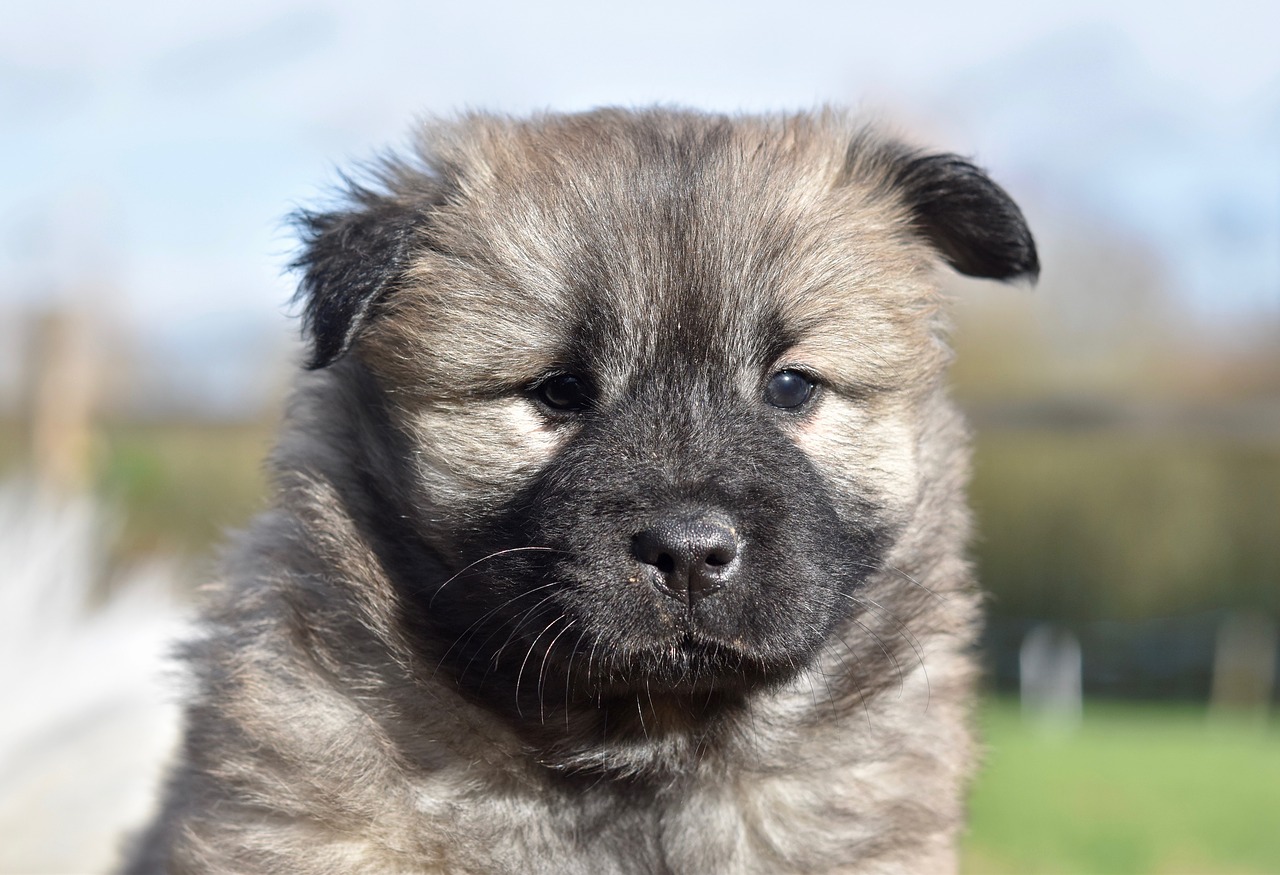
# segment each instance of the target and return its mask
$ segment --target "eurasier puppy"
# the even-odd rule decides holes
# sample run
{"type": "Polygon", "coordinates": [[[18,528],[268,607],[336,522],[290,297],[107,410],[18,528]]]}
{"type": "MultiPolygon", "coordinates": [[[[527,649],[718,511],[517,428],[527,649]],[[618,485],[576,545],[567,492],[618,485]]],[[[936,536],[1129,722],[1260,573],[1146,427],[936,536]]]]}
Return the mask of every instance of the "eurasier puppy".
{"type": "Polygon", "coordinates": [[[157,820],[136,843],[130,873],[938,873],[952,870],[973,750],[967,719],[979,603],[966,562],[965,427],[944,393],[945,345],[934,271],[940,260],[968,275],[1009,280],[1038,273],[1035,246],[1018,207],[976,167],[954,156],[916,152],[833,114],[757,117],[610,110],[518,120],[479,114],[428,128],[411,156],[386,163],[337,210],[302,214],[301,297],[311,352],[274,459],[275,503],[238,544],[206,608],[204,634],[186,652],[194,677],[184,745],[157,820]]]}

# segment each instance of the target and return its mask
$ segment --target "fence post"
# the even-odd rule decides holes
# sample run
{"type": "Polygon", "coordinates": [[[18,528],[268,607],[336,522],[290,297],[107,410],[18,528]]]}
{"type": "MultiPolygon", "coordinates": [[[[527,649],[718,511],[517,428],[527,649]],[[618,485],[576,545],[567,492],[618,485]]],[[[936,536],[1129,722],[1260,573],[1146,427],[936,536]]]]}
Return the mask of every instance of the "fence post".
{"type": "Polygon", "coordinates": [[[1068,630],[1045,623],[1032,628],[1023,641],[1019,653],[1021,705],[1024,718],[1055,730],[1071,730],[1079,725],[1082,715],[1082,654],[1078,638],[1068,630]]]}
{"type": "Polygon", "coordinates": [[[26,398],[27,448],[34,478],[40,487],[61,495],[80,495],[91,488],[93,475],[93,422],[101,376],[97,371],[97,355],[88,314],[77,308],[45,310],[31,318],[30,345],[27,352],[26,398]]]}
{"type": "Polygon", "coordinates": [[[1211,708],[1216,713],[1232,712],[1266,718],[1274,692],[1276,673],[1277,652],[1280,642],[1275,621],[1259,613],[1233,613],[1227,615],[1219,625],[1215,648],[1212,683],[1211,708]]]}

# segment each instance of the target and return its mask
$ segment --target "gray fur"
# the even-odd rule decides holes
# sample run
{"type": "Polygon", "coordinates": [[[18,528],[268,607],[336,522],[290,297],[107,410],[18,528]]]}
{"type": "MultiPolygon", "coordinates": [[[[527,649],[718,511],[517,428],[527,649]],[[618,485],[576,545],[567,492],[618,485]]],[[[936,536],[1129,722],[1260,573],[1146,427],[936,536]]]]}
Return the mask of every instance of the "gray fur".
{"type": "Polygon", "coordinates": [[[302,374],[274,457],[274,506],[240,538],[206,602],[204,633],[186,649],[194,680],[183,747],[155,823],[135,842],[127,873],[817,873],[953,872],[974,748],[969,724],[979,600],[965,558],[966,430],[944,393],[945,345],[934,272],[940,258],[971,274],[1004,278],[1036,274],[1035,248],[1013,203],[971,164],[910,151],[835,114],[735,118],[674,111],[607,111],[519,120],[482,115],[428,125],[413,156],[388,163],[340,211],[302,216],[308,246],[300,260],[313,370],[302,374]],[[689,503],[723,509],[744,528],[742,576],[688,609],[645,585],[625,547],[631,532],[689,503]],[[534,400],[540,380],[565,369],[589,376],[594,398],[587,412],[557,415],[534,400]],[[799,413],[764,409],[762,381],[788,367],[816,375],[819,394],[799,413]],[[491,590],[522,599],[545,586],[548,608],[531,595],[508,620],[485,620],[491,590]]]}

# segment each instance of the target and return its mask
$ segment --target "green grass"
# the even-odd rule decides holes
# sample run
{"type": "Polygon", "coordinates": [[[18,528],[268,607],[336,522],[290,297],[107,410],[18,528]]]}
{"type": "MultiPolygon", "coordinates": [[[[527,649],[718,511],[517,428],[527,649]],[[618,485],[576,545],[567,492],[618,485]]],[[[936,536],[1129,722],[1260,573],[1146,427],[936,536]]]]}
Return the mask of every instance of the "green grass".
{"type": "Polygon", "coordinates": [[[988,749],[987,764],[972,795],[970,831],[965,844],[964,871],[971,875],[1006,873],[1057,873],[1190,875],[1194,873],[1280,873],[1280,733],[1274,721],[1268,726],[1240,721],[1210,720],[1203,709],[1170,705],[1088,704],[1081,729],[1054,737],[1022,722],[1016,704],[997,700],[983,710],[983,726],[988,749]]]}

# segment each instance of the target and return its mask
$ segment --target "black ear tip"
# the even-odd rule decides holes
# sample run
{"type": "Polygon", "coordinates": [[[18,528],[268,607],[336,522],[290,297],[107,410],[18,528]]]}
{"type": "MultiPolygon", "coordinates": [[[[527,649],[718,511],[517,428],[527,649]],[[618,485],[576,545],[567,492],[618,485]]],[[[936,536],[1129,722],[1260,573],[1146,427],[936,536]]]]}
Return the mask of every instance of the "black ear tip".
{"type": "Polygon", "coordinates": [[[1012,279],[1026,282],[1029,285],[1034,285],[1038,282],[1040,275],[1041,267],[1037,251],[1034,242],[1030,242],[1031,248],[1028,262],[1024,270],[1012,279]]]}
{"type": "Polygon", "coordinates": [[[1011,227],[1009,235],[1010,240],[1017,241],[1010,249],[1011,257],[1009,263],[1012,273],[1002,278],[1008,281],[1024,281],[1034,285],[1039,278],[1041,266],[1037,244],[1022,211],[1009,195],[1001,188],[992,183],[1003,203],[1003,209],[1007,213],[1011,227]]]}
{"type": "MultiPolygon", "coordinates": [[[[991,265],[993,270],[984,277],[1002,281],[1025,283],[1029,286],[1035,285],[1039,278],[1041,268],[1037,246],[1020,211],[1018,211],[1016,227],[1009,237],[1010,244],[1007,249],[1005,260],[991,265]]],[[[1010,200],[1009,205],[1016,211],[1017,207],[1010,200]]],[[[985,274],[974,274],[981,276],[985,274]]]]}

